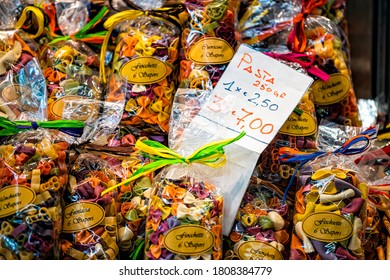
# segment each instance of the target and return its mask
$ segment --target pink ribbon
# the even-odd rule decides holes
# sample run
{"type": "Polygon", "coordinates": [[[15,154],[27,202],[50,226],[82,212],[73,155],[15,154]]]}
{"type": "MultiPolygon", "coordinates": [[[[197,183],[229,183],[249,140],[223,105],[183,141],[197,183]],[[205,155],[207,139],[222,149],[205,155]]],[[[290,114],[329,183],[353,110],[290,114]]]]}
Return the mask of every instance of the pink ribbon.
{"type": "Polygon", "coordinates": [[[267,52],[263,54],[265,54],[275,59],[284,60],[289,62],[296,63],[300,64],[308,73],[315,76],[324,81],[327,81],[329,78],[331,76],[313,65],[315,61],[315,56],[313,55],[302,54],[292,53],[281,54],[272,52],[267,52]],[[306,60],[301,60],[304,59],[306,60]]]}

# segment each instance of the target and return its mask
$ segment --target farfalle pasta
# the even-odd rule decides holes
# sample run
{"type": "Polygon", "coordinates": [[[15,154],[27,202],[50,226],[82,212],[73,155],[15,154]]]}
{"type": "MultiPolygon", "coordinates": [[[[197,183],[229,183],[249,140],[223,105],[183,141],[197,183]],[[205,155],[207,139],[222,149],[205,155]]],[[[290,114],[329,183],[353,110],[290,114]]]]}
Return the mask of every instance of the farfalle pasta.
{"type": "Polygon", "coordinates": [[[150,197],[147,220],[146,221],[145,252],[146,259],[161,260],[171,260],[194,259],[217,260],[222,258],[222,220],[223,200],[222,196],[218,193],[218,188],[206,180],[202,178],[193,166],[185,166],[173,165],[163,170],[154,181],[154,191],[150,197]]]}
{"type": "Polygon", "coordinates": [[[109,30],[104,47],[108,44],[110,34],[116,28],[119,33],[115,40],[115,46],[112,64],[112,75],[108,84],[108,101],[118,100],[124,103],[124,111],[121,122],[124,125],[137,127],[146,131],[167,132],[173,97],[176,90],[177,81],[176,76],[179,53],[179,41],[181,26],[177,16],[182,10],[180,6],[145,12],[132,10],[120,12],[109,18],[105,23],[105,27],[109,30]]]}

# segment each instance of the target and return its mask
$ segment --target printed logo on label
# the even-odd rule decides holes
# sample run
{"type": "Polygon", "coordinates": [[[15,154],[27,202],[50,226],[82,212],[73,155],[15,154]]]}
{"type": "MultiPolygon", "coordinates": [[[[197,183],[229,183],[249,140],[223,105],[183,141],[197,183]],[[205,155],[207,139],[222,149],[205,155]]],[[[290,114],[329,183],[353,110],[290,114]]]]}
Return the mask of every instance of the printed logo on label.
{"type": "Polygon", "coordinates": [[[313,116],[306,112],[303,112],[301,116],[299,116],[294,113],[292,113],[279,131],[281,133],[286,135],[297,136],[309,136],[315,133],[316,133],[317,129],[316,121],[313,117],[313,116]]]}
{"type": "Polygon", "coordinates": [[[246,241],[248,242],[244,242],[238,247],[237,252],[237,254],[241,260],[283,260],[283,256],[282,256],[281,252],[271,245],[263,242],[257,241],[246,241]]]}
{"type": "Polygon", "coordinates": [[[126,80],[130,83],[135,84],[151,84],[156,83],[165,79],[168,74],[168,68],[166,64],[162,61],[156,58],[152,57],[140,57],[131,60],[126,63],[121,67],[120,72],[121,77],[126,80]]]}
{"type": "Polygon", "coordinates": [[[195,63],[204,64],[224,64],[230,62],[234,55],[234,51],[232,47],[225,40],[217,38],[206,38],[199,41],[190,49],[189,54],[189,59],[195,63]]]}
{"type": "Polygon", "coordinates": [[[15,186],[11,185],[0,190],[0,218],[6,217],[10,215],[14,214],[28,205],[35,201],[36,195],[34,191],[30,188],[26,186],[15,186]]]}
{"type": "Polygon", "coordinates": [[[336,242],[345,240],[351,237],[353,230],[353,226],[350,221],[343,217],[334,213],[320,212],[311,214],[304,220],[302,224],[303,230],[307,236],[315,240],[326,242],[336,242]]]}
{"type": "Polygon", "coordinates": [[[341,101],[346,98],[349,92],[350,88],[350,81],[348,77],[339,73],[330,75],[329,80],[325,82],[321,80],[317,80],[317,81],[313,83],[312,87],[314,99],[314,103],[318,105],[330,105],[341,101]]]}
{"type": "Polygon", "coordinates": [[[78,232],[78,231],[86,229],[91,228],[99,224],[104,220],[105,216],[105,212],[103,208],[99,205],[95,203],[89,202],[76,202],[71,204],[70,204],[64,209],[63,232],[70,233],[78,232]]]}
{"type": "Polygon", "coordinates": [[[176,227],[167,232],[164,238],[164,247],[170,251],[177,254],[186,255],[199,255],[203,253],[208,252],[214,245],[214,235],[208,230],[201,226],[191,225],[185,225],[176,227]]]}

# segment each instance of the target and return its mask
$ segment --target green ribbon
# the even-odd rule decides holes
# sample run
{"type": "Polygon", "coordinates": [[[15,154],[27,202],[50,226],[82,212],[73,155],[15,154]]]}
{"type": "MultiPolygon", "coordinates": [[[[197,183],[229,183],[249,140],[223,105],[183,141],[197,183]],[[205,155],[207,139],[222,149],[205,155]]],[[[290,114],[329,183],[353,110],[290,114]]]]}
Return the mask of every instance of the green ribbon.
{"type": "Polygon", "coordinates": [[[107,7],[103,7],[101,11],[86,25],[80,30],[74,34],[73,34],[69,36],[61,36],[57,37],[50,42],[49,45],[54,44],[61,41],[73,40],[77,40],[91,43],[100,44],[102,43],[107,32],[108,31],[100,31],[95,33],[87,34],[86,33],[98,23],[102,20],[102,19],[109,11],[107,7]]]}
{"type": "Polygon", "coordinates": [[[137,141],[135,147],[145,156],[150,158],[155,161],[143,166],[136,171],[126,180],[105,190],[101,194],[101,196],[119,187],[148,174],[154,171],[169,165],[178,164],[187,164],[196,163],[205,165],[216,168],[224,165],[226,161],[224,147],[240,139],[245,136],[246,132],[241,132],[237,137],[219,141],[216,141],[205,145],[197,150],[188,157],[184,157],[160,143],[152,140],[137,141]]]}
{"type": "Polygon", "coordinates": [[[65,120],[43,121],[32,122],[26,121],[11,121],[4,117],[0,117],[0,136],[11,136],[28,130],[41,128],[50,129],[57,129],[72,136],[81,137],[83,133],[84,126],[84,122],[79,121],[75,120],[65,120]]]}

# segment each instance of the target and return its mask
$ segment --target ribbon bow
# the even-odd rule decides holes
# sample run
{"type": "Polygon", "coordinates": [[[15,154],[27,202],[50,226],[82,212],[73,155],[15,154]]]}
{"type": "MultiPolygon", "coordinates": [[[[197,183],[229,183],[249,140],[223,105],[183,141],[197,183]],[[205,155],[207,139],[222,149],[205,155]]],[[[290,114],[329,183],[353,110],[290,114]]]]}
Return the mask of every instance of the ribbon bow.
{"type": "Polygon", "coordinates": [[[302,54],[292,53],[280,54],[272,52],[268,53],[264,53],[267,55],[275,59],[279,59],[284,60],[290,62],[297,63],[305,69],[308,73],[313,75],[326,82],[329,78],[331,76],[320,69],[314,66],[313,65],[315,61],[315,56],[313,55],[302,54]]]}
{"type": "Polygon", "coordinates": [[[72,136],[77,137],[81,137],[83,133],[84,123],[80,121],[74,120],[66,120],[44,121],[33,122],[25,121],[11,121],[6,118],[0,116],[0,136],[11,136],[16,134],[22,132],[32,129],[44,128],[49,129],[57,129],[72,136]]]}
{"type": "Polygon", "coordinates": [[[298,53],[302,53],[306,50],[307,40],[304,30],[304,23],[305,19],[312,11],[318,7],[322,6],[327,3],[328,0],[302,0],[302,7],[301,12],[296,16],[293,21],[294,23],[294,27],[288,38],[287,44],[289,48],[298,53]]]}
{"type": "Polygon", "coordinates": [[[375,139],[376,130],[375,126],[372,126],[367,129],[359,134],[346,141],[343,145],[332,152],[322,151],[318,151],[313,153],[309,153],[301,152],[297,150],[287,147],[283,147],[279,149],[279,160],[286,163],[299,163],[299,166],[295,170],[293,174],[285,191],[282,202],[284,204],[287,198],[287,194],[290,188],[298,170],[306,163],[317,158],[330,154],[354,155],[362,153],[370,147],[371,141],[375,139]],[[364,144],[357,147],[356,146],[357,144],[364,144]]]}
{"type": "Polygon", "coordinates": [[[239,140],[240,139],[245,136],[246,132],[241,132],[237,137],[210,143],[205,145],[197,150],[188,157],[184,157],[160,143],[156,141],[150,140],[141,141],[137,140],[135,147],[140,150],[143,155],[154,160],[153,162],[143,166],[135,172],[127,179],[118,184],[106,189],[102,194],[102,195],[113,190],[122,185],[127,184],[136,179],[165,166],[169,165],[182,163],[183,164],[189,164],[194,163],[203,164],[214,168],[223,166],[226,161],[225,153],[223,148],[228,145],[239,140]]]}

